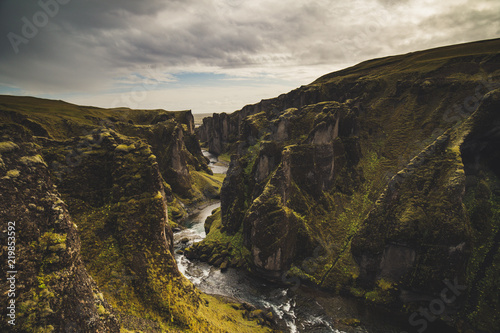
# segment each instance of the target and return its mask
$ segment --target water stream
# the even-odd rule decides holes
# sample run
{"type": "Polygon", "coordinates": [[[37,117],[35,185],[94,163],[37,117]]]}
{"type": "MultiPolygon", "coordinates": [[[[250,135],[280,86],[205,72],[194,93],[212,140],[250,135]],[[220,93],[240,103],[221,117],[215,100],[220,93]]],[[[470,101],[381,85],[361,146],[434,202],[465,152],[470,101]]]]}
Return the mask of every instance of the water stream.
{"type": "MultiPolygon", "coordinates": [[[[242,302],[250,303],[258,308],[271,310],[280,323],[291,333],[306,332],[322,333],[331,332],[337,333],[366,332],[374,333],[379,332],[400,332],[376,323],[373,325],[382,329],[367,329],[360,327],[350,327],[338,329],[339,318],[363,317],[367,320],[373,320],[375,316],[365,313],[366,309],[357,301],[336,296],[303,287],[295,291],[248,274],[242,271],[230,268],[224,274],[218,269],[206,263],[197,261],[191,261],[182,254],[178,254],[177,250],[182,249],[205,238],[204,221],[214,210],[220,206],[220,202],[213,202],[198,211],[189,218],[185,229],[174,234],[175,249],[176,253],[175,257],[180,271],[187,278],[202,292],[227,296],[242,302]]],[[[212,169],[219,173],[225,173],[228,168],[218,163],[216,157],[204,151],[205,156],[209,157],[212,169]]]]}

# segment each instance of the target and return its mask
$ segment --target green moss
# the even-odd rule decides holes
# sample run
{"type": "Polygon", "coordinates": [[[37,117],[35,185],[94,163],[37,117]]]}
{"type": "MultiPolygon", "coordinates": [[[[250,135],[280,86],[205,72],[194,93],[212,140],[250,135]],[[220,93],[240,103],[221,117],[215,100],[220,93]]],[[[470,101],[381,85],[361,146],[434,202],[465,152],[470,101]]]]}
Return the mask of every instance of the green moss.
{"type": "Polygon", "coordinates": [[[242,161],[245,166],[244,169],[244,173],[246,177],[251,177],[254,166],[258,158],[259,152],[261,146],[261,142],[259,140],[259,142],[252,146],[248,148],[247,153],[243,158],[242,161]]]}
{"type": "Polygon", "coordinates": [[[52,325],[46,325],[48,326],[38,327],[34,329],[34,333],[49,333],[54,332],[55,329],[54,328],[52,325]]]}
{"type": "Polygon", "coordinates": [[[121,144],[115,148],[115,152],[120,153],[127,153],[135,149],[135,145],[133,144],[129,145],[121,144]]]}
{"type": "MultiPolygon", "coordinates": [[[[204,249],[199,252],[212,254],[212,261],[207,256],[206,261],[214,262],[216,257],[225,258],[232,263],[236,264],[246,261],[250,254],[249,250],[244,245],[243,231],[241,227],[234,235],[230,235],[222,229],[221,212],[220,208],[217,208],[211,216],[208,217],[205,226],[209,231],[205,239],[199,243],[195,243],[192,248],[204,249]]],[[[194,249],[187,249],[188,252],[194,249]]]]}
{"type": "Polygon", "coordinates": [[[19,146],[13,142],[9,141],[5,141],[7,142],[0,142],[0,154],[10,152],[20,148],[19,147],[19,146]]]}
{"type": "Polygon", "coordinates": [[[261,112],[248,116],[245,120],[247,124],[249,124],[252,133],[255,137],[259,138],[262,134],[262,132],[267,125],[268,125],[268,121],[267,117],[266,112],[261,112]]]}
{"type": "Polygon", "coordinates": [[[397,300],[397,296],[395,290],[394,285],[391,283],[382,279],[376,282],[376,287],[372,290],[367,292],[364,296],[367,301],[371,303],[380,304],[389,304],[397,300]]]}
{"type": "Polygon", "coordinates": [[[308,235],[317,241],[325,254],[315,258],[316,268],[310,273],[300,268],[301,265],[291,270],[291,274],[337,291],[352,283],[359,276],[359,269],[351,253],[350,243],[353,236],[357,234],[366,215],[373,206],[373,200],[382,186],[384,180],[377,174],[383,159],[379,159],[376,153],[371,153],[366,156],[361,165],[369,182],[363,183],[361,188],[352,195],[345,195],[323,192],[321,200],[317,200],[296,184],[292,184],[294,196],[291,200],[290,206],[301,212],[302,218],[300,218],[308,235]],[[321,205],[316,202],[320,201],[321,205]]]}
{"type": "Polygon", "coordinates": [[[353,318],[344,318],[346,319],[341,319],[340,322],[345,325],[353,327],[358,327],[361,323],[359,319],[353,318]]]}
{"type": "Polygon", "coordinates": [[[31,290],[29,294],[23,295],[23,302],[18,303],[17,312],[17,316],[20,327],[19,327],[22,331],[31,332],[51,332],[55,329],[49,324],[51,321],[50,317],[54,312],[51,307],[51,305],[58,301],[55,294],[52,290],[52,285],[57,284],[58,277],[47,275],[38,275],[39,285],[37,290],[31,290]]]}
{"type": "Polygon", "coordinates": [[[100,316],[104,316],[108,314],[109,314],[106,310],[102,304],[99,304],[97,307],[97,312],[100,316]]]}
{"type": "Polygon", "coordinates": [[[174,197],[173,200],[168,202],[168,210],[169,224],[173,227],[178,227],[178,223],[179,223],[185,219],[188,215],[187,211],[184,208],[180,203],[178,199],[174,197]]]}
{"type": "Polygon", "coordinates": [[[210,175],[204,172],[197,171],[192,171],[190,172],[193,182],[193,191],[196,191],[200,193],[205,197],[210,198],[215,198],[219,196],[222,185],[225,175],[223,174],[218,174],[210,175]]]}
{"type": "Polygon", "coordinates": [[[18,177],[20,175],[20,171],[15,169],[11,170],[8,170],[6,175],[8,176],[6,177],[14,178],[18,177]]]}
{"type": "Polygon", "coordinates": [[[217,157],[219,161],[225,162],[228,163],[231,161],[231,155],[228,153],[224,153],[222,154],[221,154],[217,157]]]}
{"type": "Polygon", "coordinates": [[[364,297],[364,296],[366,292],[364,289],[352,286],[349,290],[350,294],[354,296],[355,297],[359,298],[364,297]]]}
{"type": "Polygon", "coordinates": [[[21,157],[19,161],[23,164],[26,165],[42,164],[46,166],[47,166],[41,155],[36,155],[32,156],[27,156],[21,157]]]}
{"type": "Polygon", "coordinates": [[[379,279],[381,280],[377,280],[376,285],[383,291],[388,291],[394,289],[394,285],[392,282],[384,280],[385,279],[379,279]]]}
{"type": "Polygon", "coordinates": [[[51,250],[52,247],[57,247],[58,250],[65,249],[66,243],[67,234],[62,234],[50,232],[45,232],[39,239],[39,247],[42,251],[47,250],[51,250]]]}

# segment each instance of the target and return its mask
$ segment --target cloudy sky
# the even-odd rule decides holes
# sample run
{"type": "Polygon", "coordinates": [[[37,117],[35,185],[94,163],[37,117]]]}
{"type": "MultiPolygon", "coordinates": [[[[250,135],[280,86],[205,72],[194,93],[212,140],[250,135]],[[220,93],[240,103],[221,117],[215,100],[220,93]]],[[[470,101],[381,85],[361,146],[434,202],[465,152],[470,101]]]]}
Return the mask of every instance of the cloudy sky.
{"type": "Polygon", "coordinates": [[[136,108],[162,108],[170,110],[192,109],[195,113],[230,112],[265,98],[273,97],[310,82],[322,75],[373,58],[463,42],[500,37],[500,0],[355,0],[351,1],[327,0],[83,0],[0,0],[0,94],[26,95],[65,100],[73,103],[106,107],[125,106],[136,108]]]}

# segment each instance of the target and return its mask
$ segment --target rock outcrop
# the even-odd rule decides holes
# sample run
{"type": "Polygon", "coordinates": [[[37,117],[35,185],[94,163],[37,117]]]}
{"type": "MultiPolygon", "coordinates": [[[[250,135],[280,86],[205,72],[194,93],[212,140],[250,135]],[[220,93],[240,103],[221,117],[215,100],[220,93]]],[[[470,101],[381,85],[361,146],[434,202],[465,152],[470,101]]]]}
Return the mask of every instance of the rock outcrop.
{"type": "Polygon", "coordinates": [[[221,193],[220,233],[228,239],[243,239],[241,251],[252,271],[260,275],[286,282],[290,277],[337,292],[346,293],[396,309],[417,309],[437,296],[446,285],[443,280],[468,285],[461,298],[445,309],[451,325],[494,332],[500,327],[500,320],[491,313],[499,310],[498,287],[492,287],[500,269],[498,249],[498,152],[492,147],[498,143],[498,92],[494,92],[500,85],[500,39],[441,48],[368,61],[347,69],[326,75],[312,83],[273,99],[263,101],[227,115],[218,115],[204,120],[197,133],[213,153],[231,153],[232,159],[221,193]]]}
{"type": "Polygon", "coordinates": [[[1,286],[3,292],[11,289],[12,293],[2,292],[2,331],[21,332],[119,332],[120,328],[114,311],[105,299],[94,280],[87,272],[83,264],[77,227],[50,176],[50,171],[39,147],[33,140],[30,133],[21,126],[3,126],[1,130],[2,138],[0,145],[2,177],[0,179],[0,210],[2,218],[2,257],[7,264],[7,256],[14,257],[10,270],[6,264],[1,265],[2,277],[1,286]],[[14,312],[6,308],[12,299],[15,303],[14,312]],[[12,323],[7,322],[7,313],[14,314],[12,323]],[[6,280],[6,277],[14,277],[14,280],[6,280]],[[12,270],[18,273],[7,273],[12,270]]]}

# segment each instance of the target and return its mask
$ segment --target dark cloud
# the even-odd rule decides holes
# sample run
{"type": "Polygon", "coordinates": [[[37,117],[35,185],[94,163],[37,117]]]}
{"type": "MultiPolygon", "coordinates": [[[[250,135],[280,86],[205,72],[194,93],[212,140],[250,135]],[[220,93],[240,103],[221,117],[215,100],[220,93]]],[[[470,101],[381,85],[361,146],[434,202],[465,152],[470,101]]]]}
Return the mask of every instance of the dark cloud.
{"type": "Polygon", "coordinates": [[[453,42],[462,42],[482,39],[485,36],[500,37],[500,2],[491,3],[491,7],[479,9],[473,8],[463,4],[451,7],[448,12],[436,14],[423,21],[419,24],[419,28],[435,38],[440,43],[446,43],[451,40],[453,42]]]}
{"type": "Polygon", "coordinates": [[[146,65],[156,64],[170,70],[196,71],[204,68],[241,69],[263,66],[270,72],[279,67],[330,65],[335,68],[371,58],[464,41],[497,37],[500,30],[499,1],[476,0],[454,5],[454,1],[443,1],[426,9],[413,0],[395,2],[391,0],[357,0],[350,2],[328,0],[281,2],[262,0],[142,0],[42,0],[43,4],[60,2],[58,13],[32,37],[23,36],[23,18],[33,23],[34,15],[44,11],[36,1],[3,0],[0,6],[0,84],[15,86],[25,90],[45,92],[99,90],[110,88],[113,80],[139,71],[146,65]],[[8,37],[10,32],[26,39],[13,47],[8,37]]]}

